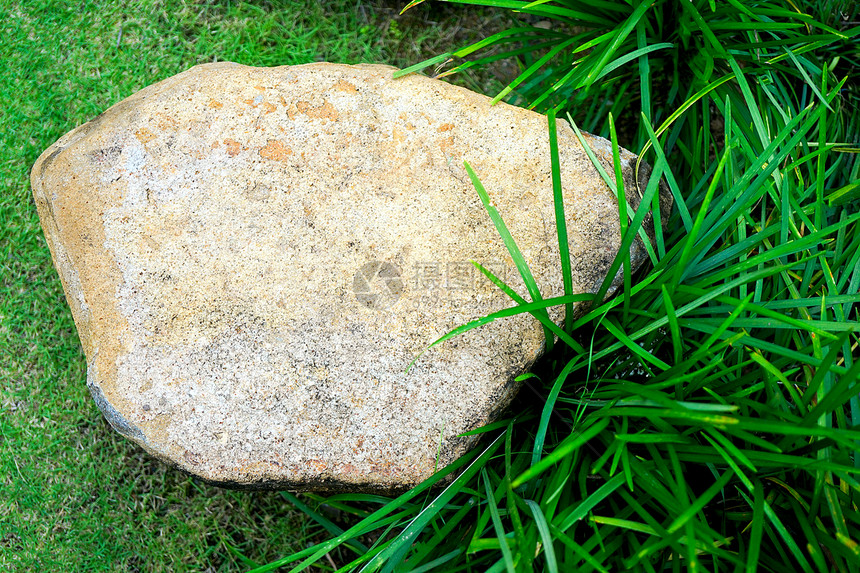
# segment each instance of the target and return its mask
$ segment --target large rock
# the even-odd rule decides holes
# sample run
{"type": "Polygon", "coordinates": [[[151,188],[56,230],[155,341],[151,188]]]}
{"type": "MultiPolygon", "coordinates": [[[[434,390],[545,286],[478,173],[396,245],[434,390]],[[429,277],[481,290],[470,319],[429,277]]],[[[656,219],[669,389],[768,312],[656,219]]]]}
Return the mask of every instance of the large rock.
{"type": "MultiPolygon", "coordinates": [[[[156,456],[208,481],[240,487],[393,490],[416,484],[466,451],[476,439],[456,436],[487,423],[512,400],[518,385],[514,380],[542,353],[544,336],[540,322],[527,315],[496,321],[431,349],[407,372],[407,366],[428,344],[451,329],[513,303],[469,264],[480,261],[525,295],[514,266],[464,169],[464,159],[475,169],[518,242],[545,297],[563,295],[555,228],[546,117],[503,104],[491,107],[486,97],[419,75],[392,80],[393,67],[322,64],[264,69],[220,63],[199,66],[142,90],[61,138],[40,157],[32,171],[32,185],[41,220],[88,360],[88,388],[107,419],[120,432],[156,456]]],[[[593,292],[600,284],[620,244],[617,201],[592,166],[568,125],[559,121],[559,140],[575,292],[593,292]]],[[[632,172],[633,155],[622,152],[629,203],[640,202],[632,172]]],[[[609,169],[612,149],[607,141],[588,136],[589,143],[609,169]]],[[[644,258],[638,242],[632,249],[634,262],[644,258]]],[[[563,309],[553,309],[550,316],[561,323],[563,309]]]]}

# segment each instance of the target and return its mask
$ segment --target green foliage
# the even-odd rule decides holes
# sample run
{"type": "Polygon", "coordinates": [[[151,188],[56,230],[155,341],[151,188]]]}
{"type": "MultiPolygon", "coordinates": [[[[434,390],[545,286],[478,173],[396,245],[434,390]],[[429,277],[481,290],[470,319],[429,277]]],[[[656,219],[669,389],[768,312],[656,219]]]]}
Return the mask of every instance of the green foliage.
{"type": "MultiPolygon", "coordinates": [[[[662,178],[676,201],[666,226],[650,245],[651,267],[631,277],[628,250],[623,246],[610,274],[620,273],[626,286],[618,297],[602,302],[606,282],[586,315],[561,327],[546,323],[546,307],[582,301],[583,294],[543,299],[523,260],[517,264],[531,301],[479,268],[512,298],[513,307],[462,327],[443,338],[527,311],[558,336],[559,343],[526,382],[546,399],[487,429],[488,445],[456,464],[464,469],[449,486],[428,496],[428,484],[438,482],[451,468],[370,514],[361,508],[380,501],[363,495],[317,498],[354,514],[359,522],[337,538],[254,571],[290,564],[296,572],[334,551],[342,571],[860,571],[860,457],[860,371],[858,325],[860,294],[860,187],[858,86],[858,9],[851,3],[708,0],[453,1],[512,10],[517,21],[510,29],[413,66],[444,76],[483,66],[502,58],[516,58],[521,74],[495,98],[570,118],[576,128],[596,132],[639,152],[654,170],[638,210],[621,209],[624,246],[641,239],[646,210],[659,211],[657,180],[662,178]],[[374,529],[379,534],[367,550],[344,544],[374,529]]],[[[508,229],[487,200],[493,193],[469,174],[514,260],[518,260],[514,228],[508,229]]],[[[615,190],[617,173],[603,173],[615,190]]],[[[563,184],[554,165],[554,189],[563,184]]]]}

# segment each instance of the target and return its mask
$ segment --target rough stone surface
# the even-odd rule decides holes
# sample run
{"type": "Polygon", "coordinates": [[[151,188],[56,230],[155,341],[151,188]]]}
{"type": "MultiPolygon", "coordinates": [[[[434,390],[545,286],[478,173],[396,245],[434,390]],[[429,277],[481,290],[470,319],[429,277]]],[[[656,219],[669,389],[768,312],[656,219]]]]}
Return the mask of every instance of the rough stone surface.
{"type": "MultiPolygon", "coordinates": [[[[156,456],[206,480],[232,486],[393,491],[416,484],[475,444],[457,435],[485,424],[511,401],[517,389],[515,380],[543,351],[543,327],[528,315],[496,321],[428,350],[407,374],[407,365],[437,337],[488,312],[511,306],[511,301],[470,265],[472,259],[485,265],[525,296],[526,291],[463,166],[464,159],[474,168],[517,241],[545,297],[562,295],[545,116],[503,104],[490,107],[488,98],[420,75],[392,79],[393,67],[322,64],[264,69],[222,63],[202,65],[142,90],[61,138],[40,157],[32,171],[32,185],[43,228],[72,310],[88,363],[87,383],[98,406],[115,429],[156,456]]],[[[565,122],[559,122],[559,140],[575,292],[596,291],[620,245],[617,204],[565,122]]],[[[639,205],[631,153],[622,151],[629,204],[639,205]]],[[[611,147],[607,141],[589,136],[588,141],[611,173],[611,147]]],[[[632,249],[634,262],[645,259],[639,242],[632,249]]],[[[563,309],[553,309],[551,316],[561,323],[563,309]]],[[[648,168],[638,178],[643,190],[648,168]]]]}

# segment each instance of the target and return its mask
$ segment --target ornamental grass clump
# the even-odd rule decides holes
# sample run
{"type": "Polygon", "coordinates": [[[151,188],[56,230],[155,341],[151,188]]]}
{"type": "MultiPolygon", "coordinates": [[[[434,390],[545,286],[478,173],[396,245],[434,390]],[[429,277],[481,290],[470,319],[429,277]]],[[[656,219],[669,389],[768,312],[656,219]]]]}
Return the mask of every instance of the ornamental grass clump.
{"type": "MultiPolygon", "coordinates": [[[[366,495],[308,496],[354,518],[345,529],[291,494],[283,494],[331,534],[328,540],[254,570],[301,570],[310,566],[367,571],[860,571],[860,409],[858,311],[860,300],[860,90],[858,86],[858,8],[851,2],[667,0],[457,1],[509,10],[512,26],[477,43],[439,55],[406,70],[448,77],[507,57],[515,60],[521,73],[495,98],[549,114],[548,138],[554,146],[554,116],[636,152],[655,169],[638,211],[619,203],[625,245],[642,236],[652,264],[635,275],[622,247],[609,278],[620,270],[625,282],[615,297],[604,300],[610,278],[592,298],[591,310],[549,335],[556,347],[523,381],[542,398],[483,429],[485,444],[398,499],[366,495]],[[641,228],[646,210],[659,210],[657,182],[661,177],[675,198],[668,225],[651,242],[641,228]],[[430,489],[450,475],[457,476],[441,489],[430,489]]],[[[518,312],[540,316],[548,306],[571,304],[583,295],[569,292],[555,299],[521,298],[476,261],[478,268],[511,296],[511,309],[460,328],[451,335],[518,312]]],[[[516,235],[489,205],[493,192],[469,175],[513,255],[516,235]]],[[[559,169],[554,161],[552,177],[559,211],[559,169]]],[[[603,172],[608,186],[616,188],[617,174],[603,172]]],[[[563,249],[559,268],[570,273],[563,249]]]]}

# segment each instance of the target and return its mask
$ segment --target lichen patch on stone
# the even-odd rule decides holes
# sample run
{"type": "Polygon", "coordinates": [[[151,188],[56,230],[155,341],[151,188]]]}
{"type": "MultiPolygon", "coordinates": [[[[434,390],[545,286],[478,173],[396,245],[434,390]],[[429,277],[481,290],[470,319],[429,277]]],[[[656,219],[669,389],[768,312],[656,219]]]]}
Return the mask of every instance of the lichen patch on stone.
{"type": "Polygon", "coordinates": [[[265,146],[259,150],[259,155],[264,158],[279,161],[285,161],[289,155],[293,154],[292,150],[281,141],[277,140],[269,140],[265,146]]]}

